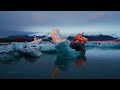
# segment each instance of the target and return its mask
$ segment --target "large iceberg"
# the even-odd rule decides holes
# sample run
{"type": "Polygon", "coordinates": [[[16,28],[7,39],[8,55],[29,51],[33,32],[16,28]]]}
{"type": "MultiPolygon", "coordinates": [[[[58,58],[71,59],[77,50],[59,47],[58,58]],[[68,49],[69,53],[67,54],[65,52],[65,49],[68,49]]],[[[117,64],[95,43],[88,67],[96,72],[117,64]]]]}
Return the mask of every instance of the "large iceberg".
{"type": "Polygon", "coordinates": [[[35,44],[30,42],[22,43],[12,42],[14,43],[12,43],[8,45],[4,45],[0,46],[0,59],[7,59],[8,57],[8,60],[10,56],[10,58],[14,57],[13,58],[16,56],[30,56],[35,57],[39,57],[43,54],[42,53],[48,52],[47,53],[51,52],[49,53],[53,52],[57,52],[56,51],[55,45],[51,43],[47,43],[35,44]]]}
{"type": "Polygon", "coordinates": [[[1,60],[3,57],[3,60],[5,56],[6,58],[10,56],[12,57],[24,55],[27,55],[35,57],[40,57],[42,54],[39,50],[34,48],[31,44],[25,43],[13,43],[11,44],[7,45],[9,46],[1,46],[0,48],[1,60]]]}
{"type": "Polygon", "coordinates": [[[52,39],[52,40],[55,44],[56,52],[61,54],[65,56],[66,57],[78,57],[80,54],[80,52],[77,52],[74,48],[73,50],[70,46],[70,42],[67,40],[60,37],[59,33],[59,29],[56,29],[50,32],[52,39]]]}
{"type": "Polygon", "coordinates": [[[14,49],[15,51],[24,52],[29,51],[27,52],[31,51],[29,50],[34,51],[47,52],[56,51],[55,45],[54,45],[51,43],[43,43],[39,44],[35,43],[37,44],[31,43],[27,42],[29,43],[15,43],[14,45],[14,49]]]}

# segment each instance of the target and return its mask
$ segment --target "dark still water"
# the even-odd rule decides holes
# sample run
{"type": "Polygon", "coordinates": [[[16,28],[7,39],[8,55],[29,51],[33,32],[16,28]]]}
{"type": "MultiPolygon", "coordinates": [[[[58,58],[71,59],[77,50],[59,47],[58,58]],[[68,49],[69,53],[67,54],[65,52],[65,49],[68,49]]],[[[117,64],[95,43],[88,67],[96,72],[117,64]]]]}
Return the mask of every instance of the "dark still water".
{"type": "Polygon", "coordinates": [[[24,58],[26,57],[17,58],[13,61],[0,61],[0,79],[120,79],[120,50],[116,49],[108,49],[90,48],[92,49],[87,49],[85,57],[83,56],[81,56],[75,59],[66,58],[66,57],[63,58],[62,56],[55,54],[44,54],[39,58],[29,58],[31,57],[24,58]]]}

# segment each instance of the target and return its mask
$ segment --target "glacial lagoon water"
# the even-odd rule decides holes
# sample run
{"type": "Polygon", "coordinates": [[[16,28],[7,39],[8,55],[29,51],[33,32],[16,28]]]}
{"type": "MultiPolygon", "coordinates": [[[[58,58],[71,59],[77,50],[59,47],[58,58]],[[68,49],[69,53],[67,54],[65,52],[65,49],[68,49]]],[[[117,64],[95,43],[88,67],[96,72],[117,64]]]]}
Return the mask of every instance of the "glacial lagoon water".
{"type": "Polygon", "coordinates": [[[43,54],[40,58],[24,57],[15,58],[15,60],[8,60],[6,61],[0,60],[0,79],[120,79],[120,49],[116,49],[96,48],[87,48],[87,50],[85,56],[81,56],[75,59],[68,58],[57,54],[43,54]]]}

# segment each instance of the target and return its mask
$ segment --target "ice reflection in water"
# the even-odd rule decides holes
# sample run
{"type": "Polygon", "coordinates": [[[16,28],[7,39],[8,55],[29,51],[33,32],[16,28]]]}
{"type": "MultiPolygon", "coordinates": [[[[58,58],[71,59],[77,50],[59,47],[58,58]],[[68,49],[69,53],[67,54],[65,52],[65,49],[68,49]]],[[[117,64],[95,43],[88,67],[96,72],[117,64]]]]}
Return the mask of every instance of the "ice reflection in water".
{"type": "Polygon", "coordinates": [[[87,59],[85,55],[80,55],[79,57],[75,58],[67,58],[61,55],[58,55],[56,61],[55,59],[54,65],[51,71],[51,77],[53,78],[57,77],[57,76],[61,70],[62,71],[65,72],[66,71],[70,68],[69,64],[71,63],[75,63],[74,66],[75,64],[76,68],[81,68],[79,67],[87,61],[87,59]]]}

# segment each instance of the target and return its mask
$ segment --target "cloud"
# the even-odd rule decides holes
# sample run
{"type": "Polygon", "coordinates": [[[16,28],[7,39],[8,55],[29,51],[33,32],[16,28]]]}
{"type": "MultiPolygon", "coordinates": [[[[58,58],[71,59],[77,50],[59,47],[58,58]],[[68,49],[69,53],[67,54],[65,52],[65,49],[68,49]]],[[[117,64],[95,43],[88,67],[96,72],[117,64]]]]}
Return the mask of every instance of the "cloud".
{"type": "Polygon", "coordinates": [[[105,16],[107,12],[103,11],[97,11],[95,12],[96,16],[95,14],[96,17],[94,18],[100,18],[105,16]]]}
{"type": "Polygon", "coordinates": [[[110,24],[108,23],[115,24],[116,24],[116,21],[119,25],[120,23],[120,12],[118,11],[110,11],[112,12],[106,11],[8,11],[0,11],[0,30],[2,34],[3,30],[9,31],[12,32],[27,31],[23,28],[35,27],[46,27],[48,26],[53,27],[72,26],[70,27],[76,26],[80,26],[80,27],[84,26],[87,27],[89,25],[93,25],[93,26],[101,23],[106,24],[110,24]]]}
{"type": "Polygon", "coordinates": [[[94,12],[94,13],[90,15],[85,17],[86,18],[82,18],[80,19],[81,23],[85,24],[90,23],[88,24],[94,23],[94,22],[96,19],[99,23],[99,19],[101,22],[100,18],[101,19],[105,16],[107,12],[99,11],[98,11],[94,12]]]}

